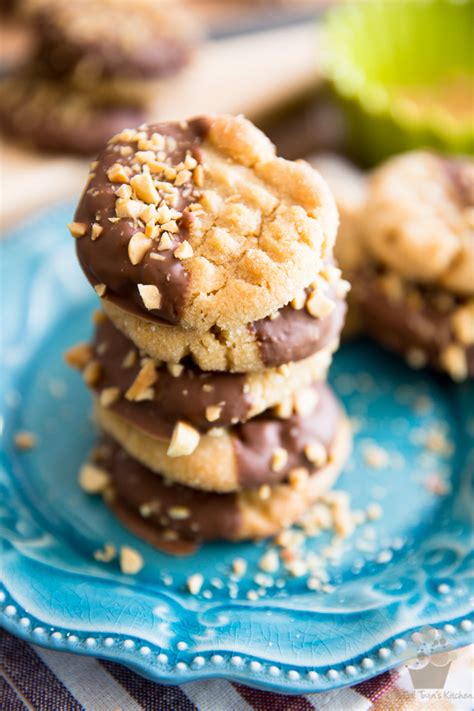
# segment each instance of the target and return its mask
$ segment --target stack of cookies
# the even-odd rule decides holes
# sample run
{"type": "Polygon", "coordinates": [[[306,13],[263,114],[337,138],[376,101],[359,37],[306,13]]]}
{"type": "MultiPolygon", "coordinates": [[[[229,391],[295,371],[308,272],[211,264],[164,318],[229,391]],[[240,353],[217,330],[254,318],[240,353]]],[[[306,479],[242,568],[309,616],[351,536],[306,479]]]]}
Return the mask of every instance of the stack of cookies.
{"type": "Polygon", "coordinates": [[[29,0],[23,0],[23,12],[34,30],[35,46],[30,59],[17,75],[1,84],[0,124],[5,131],[42,149],[90,155],[96,153],[108,139],[125,125],[136,125],[141,122],[152,99],[159,94],[162,83],[175,76],[190,60],[197,38],[194,17],[183,11],[179,0],[29,0]]]}
{"type": "Polygon", "coordinates": [[[81,369],[86,383],[93,391],[96,421],[105,437],[81,472],[81,483],[88,492],[100,492],[125,525],[158,547],[176,551],[210,539],[241,540],[272,535],[301,518],[318,497],[333,484],[348,454],[350,438],[346,417],[324,379],[343,326],[347,285],[331,258],[337,229],[337,210],[327,186],[308,164],[280,159],[266,136],[242,117],[218,116],[126,129],[112,139],[93,166],[71,228],[81,266],[102,302],[92,343],[76,346],[68,353],[68,363],[81,369]]]}

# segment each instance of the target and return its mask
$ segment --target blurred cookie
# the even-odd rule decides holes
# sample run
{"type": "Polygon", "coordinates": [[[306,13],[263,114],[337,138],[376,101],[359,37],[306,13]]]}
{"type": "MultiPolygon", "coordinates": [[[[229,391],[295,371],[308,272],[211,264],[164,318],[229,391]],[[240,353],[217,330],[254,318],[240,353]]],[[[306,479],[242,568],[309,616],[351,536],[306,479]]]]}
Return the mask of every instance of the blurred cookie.
{"type": "Polygon", "coordinates": [[[38,40],[35,61],[37,71],[49,79],[64,82],[81,91],[91,91],[103,101],[107,99],[144,104],[148,98],[148,93],[155,88],[154,82],[174,74],[189,62],[196,40],[195,21],[178,2],[146,0],[68,0],[42,0],[29,5],[36,22],[38,40]]]}
{"type": "Polygon", "coordinates": [[[354,291],[362,316],[365,330],[386,347],[403,355],[412,367],[419,368],[428,365],[448,373],[453,380],[460,381],[474,376],[474,297],[460,297],[449,293],[444,289],[422,285],[401,278],[397,272],[380,267],[368,266],[360,271],[354,286],[354,291]]]}
{"type": "Polygon", "coordinates": [[[349,427],[342,413],[330,446],[328,461],[310,474],[298,474],[274,485],[225,494],[195,490],[176,484],[171,484],[133,459],[115,443],[109,440],[98,450],[100,454],[97,464],[105,472],[108,481],[104,498],[120,520],[137,535],[159,548],[169,549],[173,552],[191,552],[192,548],[186,547],[186,543],[197,543],[209,540],[235,540],[256,539],[274,535],[301,518],[308,510],[333,484],[340,472],[349,454],[351,440],[349,427]]]}
{"type": "Polygon", "coordinates": [[[474,160],[470,158],[443,157],[435,154],[420,151],[400,155],[388,161],[373,173],[370,179],[368,198],[363,233],[364,243],[370,255],[408,280],[445,287],[448,291],[461,295],[474,295],[474,160]]]}
{"type": "Polygon", "coordinates": [[[127,125],[134,125],[144,118],[142,110],[136,107],[98,105],[88,95],[75,92],[69,92],[59,85],[52,83],[38,81],[26,76],[20,76],[0,82],[0,129],[6,134],[28,145],[38,149],[53,152],[62,152],[90,156],[95,154],[113,134],[127,125]]]}
{"type": "Polygon", "coordinates": [[[99,427],[118,442],[133,457],[152,470],[177,483],[196,488],[221,492],[229,492],[283,481],[292,470],[303,469],[311,472],[326,462],[340,417],[340,407],[328,387],[323,384],[316,384],[296,394],[275,409],[275,415],[270,410],[244,423],[227,428],[217,428],[201,433],[183,421],[178,422],[170,439],[165,436],[159,419],[136,422],[125,418],[96,401],[95,416],[99,427]]]}
{"type": "Polygon", "coordinates": [[[324,380],[332,355],[327,350],[296,363],[251,374],[211,373],[202,371],[191,364],[182,365],[164,364],[154,361],[141,351],[106,319],[99,321],[92,345],[80,344],[66,353],[66,360],[83,371],[86,382],[98,396],[101,404],[147,432],[152,422],[151,433],[159,430],[163,438],[170,438],[178,421],[183,420],[202,432],[217,427],[226,427],[245,421],[289,398],[296,392],[316,381],[324,380]]]}
{"type": "MultiPolygon", "coordinates": [[[[260,131],[242,117],[215,116],[193,119],[188,122],[156,124],[122,132],[113,138],[92,166],[89,182],[78,206],[71,232],[77,239],[77,252],[82,268],[99,295],[128,311],[175,325],[203,333],[213,328],[236,329],[272,315],[314,282],[331,253],[337,228],[337,212],[331,193],[317,173],[304,163],[292,163],[276,157],[274,147],[260,131]]],[[[334,310],[335,302],[322,293],[312,300],[322,314],[334,310]]]]}
{"type": "Polygon", "coordinates": [[[412,152],[392,159],[375,171],[369,182],[369,191],[361,232],[364,249],[364,262],[353,281],[353,294],[358,303],[365,327],[375,338],[388,347],[404,354],[411,365],[418,367],[428,364],[446,372],[454,379],[460,381],[474,374],[474,161],[469,158],[447,158],[425,152],[412,152]]]}

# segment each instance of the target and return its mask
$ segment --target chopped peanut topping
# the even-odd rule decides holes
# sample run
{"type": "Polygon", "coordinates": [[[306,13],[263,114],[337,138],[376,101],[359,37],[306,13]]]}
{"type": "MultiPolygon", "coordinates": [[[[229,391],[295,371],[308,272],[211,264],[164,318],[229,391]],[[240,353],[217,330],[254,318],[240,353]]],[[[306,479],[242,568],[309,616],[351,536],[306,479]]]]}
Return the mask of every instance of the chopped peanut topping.
{"type": "Polygon", "coordinates": [[[119,399],[120,395],[120,389],[117,387],[109,387],[102,390],[99,397],[100,404],[104,407],[108,407],[113,404],[119,399]]]}
{"type": "Polygon", "coordinates": [[[452,379],[459,382],[467,378],[468,372],[466,353],[463,347],[456,344],[451,344],[445,348],[440,357],[441,364],[446,371],[448,372],[452,379]]]}
{"type": "Polygon", "coordinates": [[[147,171],[131,177],[130,183],[138,198],[149,204],[157,204],[160,199],[159,195],[153,183],[152,177],[147,171]]]}
{"type": "Polygon", "coordinates": [[[312,389],[305,389],[294,394],[294,409],[297,414],[304,417],[310,415],[314,410],[318,401],[318,395],[316,391],[312,389]]]}
{"type": "Polygon", "coordinates": [[[205,178],[204,170],[202,165],[197,165],[193,172],[193,178],[194,182],[197,187],[203,187],[205,178]]]}
{"type": "Polygon", "coordinates": [[[174,377],[179,377],[182,373],[185,367],[181,364],[172,363],[168,363],[167,368],[170,374],[174,377]]]}
{"type": "Polygon", "coordinates": [[[134,220],[138,219],[143,209],[144,205],[143,201],[125,198],[120,198],[116,200],[115,205],[116,216],[120,218],[129,218],[134,220]]]}
{"type": "Polygon", "coordinates": [[[96,385],[101,375],[101,367],[98,361],[94,360],[88,362],[84,368],[82,373],[84,381],[90,388],[96,385]]]}
{"type": "Polygon", "coordinates": [[[145,306],[148,310],[159,309],[161,306],[161,295],[157,287],[153,285],[138,284],[138,290],[145,306]]]}
{"type": "Polygon", "coordinates": [[[190,243],[185,239],[174,251],[174,256],[178,259],[182,260],[187,259],[193,257],[194,253],[193,249],[190,243]]]}
{"type": "Polygon", "coordinates": [[[170,249],[172,245],[172,240],[170,236],[167,232],[163,232],[158,247],[159,252],[160,251],[164,251],[170,249]]]}
{"type": "Polygon", "coordinates": [[[194,452],[198,445],[200,440],[200,434],[195,428],[181,421],[179,421],[174,428],[171,440],[166,454],[170,457],[188,456],[194,452]]]}
{"type": "Polygon", "coordinates": [[[81,468],[79,474],[79,485],[84,491],[90,494],[98,494],[103,492],[109,484],[110,478],[108,473],[103,469],[91,463],[86,463],[81,468]]]}
{"type": "Polygon", "coordinates": [[[133,349],[131,349],[124,358],[122,362],[122,367],[126,368],[130,368],[131,367],[136,363],[137,357],[137,352],[133,349]]]}
{"type": "Polygon", "coordinates": [[[205,415],[206,413],[206,418],[209,422],[213,422],[219,419],[220,415],[221,417],[222,408],[218,406],[209,406],[206,408],[205,415]]]}
{"type": "Polygon", "coordinates": [[[316,442],[305,445],[304,451],[306,458],[313,464],[317,467],[320,467],[327,463],[328,455],[326,450],[324,446],[319,442],[316,442]]]}
{"type": "Polygon", "coordinates": [[[158,376],[156,370],[154,361],[151,359],[146,359],[141,368],[134,381],[125,394],[126,399],[132,401],[136,401],[143,398],[143,395],[148,393],[149,388],[156,382],[158,376]]]}
{"type": "Polygon", "coordinates": [[[68,228],[71,234],[74,238],[78,238],[83,237],[86,233],[87,229],[87,225],[84,223],[77,222],[73,222],[68,224],[68,228]]]}
{"type": "Polygon", "coordinates": [[[278,472],[282,471],[285,467],[288,461],[288,451],[280,446],[273,451],[271,459],[271,467],[274,472],[278,472]]]}
{"type": "Polygon", "coordinates": [[[167,513],[171,519],[176,520],[185,520],[190,517],[190,511],[188,508],[181,506],[174,506],[167,509],[167,513]]]}
{"type": "Polygon", "coordinates": [[[151,239],[147,237],[141,232],[136,232],[131,238],[128,244],[128,256],[132,264],[136,265],[140,263],[145,255],[150,249],[153,243],[151,239]]]}
{"type": "Polygon", "coordinates": [[[474,300],[472,300],[456,310],[451,317],[452,329],[458,341],[465,346],[474,345],[474,300]]]}
{"type": "Polygon", "coordinates": [[[65,360],[68,365],[73,368],[82,370],[91,359],[92,357],[92,350],[90,345],[86,343],[80,343],[68,350],[65,354],[65,360]]]}
{"type": "Polygon", "coordinates": [[[303,467],[297,467],[290,470],[288,477],[290,485],[293,489],[298,489],[305,484],[309,476],[309,473],[307,469],[303,467]]]}
{"type": "Polygon", "coordinates": [[[306,301],[306,309],[310,315],[316,318],[324,318],[331,314],[335,307],[335,303],[327,296],[323,293],[315,290],[308,297],[306,301]]]}
{"type": "Polygon", "coordinates": [[[129,171],[124,166],[119,163],[115,163],[109,168],[107,172],[107,176],[110,181],[114,183],[129,183],[129,171]]]}
{"type": "Polygon", "coordinates": [[[99,283],[94,286],[94,288],[98,296],[101,297],[105,295],[107,287],[106,286],[104,283],[99,283]]]}
{"type": "Polygon", "coordinates": [[[92,228],[91,234],[91,238],[94,242],[101,235],[103,231],[103,227],[99,224],[97,223],[93,223],[92,228]]]}

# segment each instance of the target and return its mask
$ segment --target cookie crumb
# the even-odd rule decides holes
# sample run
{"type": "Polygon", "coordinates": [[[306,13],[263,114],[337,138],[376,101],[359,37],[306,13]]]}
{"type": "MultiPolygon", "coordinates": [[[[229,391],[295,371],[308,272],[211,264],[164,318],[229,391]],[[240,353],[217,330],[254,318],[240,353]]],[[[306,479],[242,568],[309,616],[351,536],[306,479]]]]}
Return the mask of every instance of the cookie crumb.
{"type": "Polygon", "coordinates": [[[232,563],[232,570],[234,574],[240,577],[241,577],[246,574],[247,568],[247,562],[242,558],[235,558],[232,563]]]}
{"type": "Polygon", "coordinates": [[[94,551],[93,555],[95,559],[101,562],[111,562],[115,558],[117,553],[116,548],[113,544],[105,543],[102,549],[97,549],[99,550],[94,551]]]}
{"type": "Polygon", "coordinates": [[[407,362],[409,366],[415,369],[420,369],[426,366],[427,362],[427,357],[423,350],[416,348],[410,348],[407,352],[405,356],[407,362]]]}
{"type": "Polygon", "coordinates": [[[23,430],[24,431],[19,431],[15,434],[14,438],[15,448],[22,450],[30,450],[36,447],[38,442],[37,436],[33,433],[29,431],[23,430]]]}
{"type": "Polygon", "coordinates": [[[277,553],[274,549],[270,549],[261,557],[259,561],[258,566],[261,570],[267,573],[272,573],[276,572],[279,568],[279,557],[277,553]]]}
{"type": "Polygon", "coordinates": [[[86,463],[81,468],[79,474],[79,485],[86,493],[93,494],[98,494],[103,492],[107,487],[109,485],[110,479],[108,472],[100,467],[91,463],[86,463]]]}
{"type": "Polygon", "coordinates": [[[371,468],[376,469],[381,469],[387,466],[389,461],[388,454],[385,450],[374,442],[368,442],[363,446],[363,450],[362,452],[365,463],[371,468]]]}
{"type": "Polygon", "coordinates": [[[142,555],[134,549],[128,546],[122,546],[120,549],[120,568],[123,573],[129,575],[135,575],[143,569],[144,565],[144,561],[142,555]]]}
{"type": "Polygon", "coordinates": [[[188,577],[186,583],[188,591],[193,595],[197,595],[200,591],[204,582],[203,576],[199,573],[195,573],[188,577]]]}

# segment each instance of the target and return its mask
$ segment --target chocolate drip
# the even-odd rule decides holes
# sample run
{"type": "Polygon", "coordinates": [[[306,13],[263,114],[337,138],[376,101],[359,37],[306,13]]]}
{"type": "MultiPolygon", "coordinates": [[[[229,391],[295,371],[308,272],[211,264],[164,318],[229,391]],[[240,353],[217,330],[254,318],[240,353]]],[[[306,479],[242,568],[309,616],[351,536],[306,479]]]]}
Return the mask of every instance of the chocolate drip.
{"type": "Polygon", "coordinates": [[[135,379],[140,369],[140,355],[133,343],[122,334],[109,320],[104,320],[97,327],[93,344],[94,356],[101,364],[101,377],[97,385],[98,390],[111,387],[118,387],[122,393],[120,399],[109,407],[117,414],[141,429],[156,437],[167,439],[171,436],[174,426],[178,420],[184,420],[204,431],[217,426],[228,426],[233,422],[246,420],[252,404],[244,390],[245,376],[237,374],[204,372],[195,366],[187,365],[178,377],[172,376],[165,364],[157,370],[158,376],[152,401],[129,402],[124,395],[135,379]],[[206,407],[217,406],[221,408],[219,417],[211,422],[206,417],[206,407]],[[135,363],[130,367],[124,367],[123,362],[131,350],[135,353],[135,363]]]}
{"type": "MultiPolygon", "coordinates": [[[[115,193],[118,185],[110,182],[106,173],[114,163],[119,162],[125,166],[135,163],[136,142],[109,143],[100,156],[91,180],[82,196],[75,215],[75,221],[91,225],[96,222],[104,229],[97,240],[92,240],[90,233],[77,240],[77,255],[82,268],[92,285],[105,284],[109,298],[125,308],[129,302],[139,309],[141,314],[155,315],[167,322],[175,324],[179,322],[183,307],[189,277],[181,261],[172,254],[179,243],[183,242],[188,235],[192,214],[185,209],[194,201],[193,191],[180,189],[176,209],[183,213],[179,226],[179,232],[174,234],[171,248],[165,251],[159,251],[157,242],[136,266],[131,264],[128,254],[128,245],[131,238],[139,229],[132,219],[122,218],[110,223],[110,218],[115,219],[115,193]],[[157,286],[162,298],[162,307],[150,311],[146,310],[138,291],[137,284],[157,286]],[[120,152],[124,147],[132,149],[132,154],[124,157],[120,152]]],[[[176,142],[176,149],[169,154],[174,165],[180,163],[189,151],[199,160],[199,147],[208,130],[207,120],[198,118],[184,124],[165,123],[148,126],[145,132],[150,137],[154,132],[173,138],[176,142]]]]}
{"type": "Polygon", "coordinates": [[[314,473],[315,468],[305,456],[304,449],[307,444],[320,442],[329,452],[334,441],[341,415],[339,406],[333,394],[325,384],[319,383],[312,387],[318,398],[314,411],[310,415],[302,416],[295,414],[288,419],[280,419],[265,413],[233,429],[233,441],[238,465],[239,479],[242,488],[251,488],[266,484],[274,484],[285,480],[290,470],[296,467],[304,467],[314,473]],[[274,472],[271,467],[272,453],[280,447],[285,449],[288,455],[288,461],[280,471],[274,472]]]}
{"type": "Polygon", "coordinates": [[[301,360],[322,349],[338,336],[343,326],[346,310],[345,301],[337,300],[336,307],[330,315],[321,319],[314,318],[305,309],[297,310],[288,305],[279,310],[278,317],[274,319],[266,318],[253,323],[248,326],[256,336],[264,365],[268,367],[275,367],[284,363],[301,360]]]}

